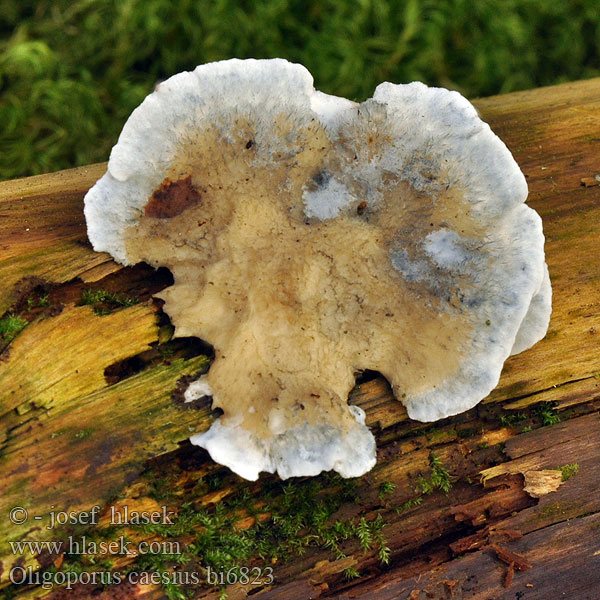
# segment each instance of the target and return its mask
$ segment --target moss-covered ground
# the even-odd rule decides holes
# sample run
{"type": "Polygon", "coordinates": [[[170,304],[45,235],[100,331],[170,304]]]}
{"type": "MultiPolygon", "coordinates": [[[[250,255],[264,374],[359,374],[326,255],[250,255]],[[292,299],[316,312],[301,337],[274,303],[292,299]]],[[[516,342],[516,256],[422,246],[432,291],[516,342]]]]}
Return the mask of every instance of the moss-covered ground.
{"type": "Polygon", "coordinates": [[[319,90],[360,100],[371,95],[376,84],[386,80],[399,83],[415,80],[457,89],[470,97],[494,94],[600,75],[600,6],[596,0],[567,0],[559,3],[542,0],[364,0],[356,3],[349,0],[265,0],[248,2],[191,0],[0,0],[0,180],[106,160],[128,115],[160,80],[204,62],[237,57],[281,57],[304,64],[313,74],[319,90]]]}

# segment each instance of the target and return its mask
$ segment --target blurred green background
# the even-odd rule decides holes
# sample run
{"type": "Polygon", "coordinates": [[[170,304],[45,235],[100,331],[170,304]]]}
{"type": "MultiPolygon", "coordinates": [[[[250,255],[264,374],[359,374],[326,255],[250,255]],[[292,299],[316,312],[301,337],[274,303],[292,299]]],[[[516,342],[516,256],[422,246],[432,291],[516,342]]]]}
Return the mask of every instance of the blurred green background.
{"type": "Polygon", "coordinates": [[[359,100],[369,97],[377,84],[386,80],[399,83],[415,80],[456,89],[471,98],[600,75],[600,0],[294,0],[239,1],[223,0],[56,0],[52,1],[0,0],[0,180],[105,160],[129,114],[153,88],[157,81],[205,62],[234,57],[282,57],[304,64],[313,74],[317,89],[359,100]]]}

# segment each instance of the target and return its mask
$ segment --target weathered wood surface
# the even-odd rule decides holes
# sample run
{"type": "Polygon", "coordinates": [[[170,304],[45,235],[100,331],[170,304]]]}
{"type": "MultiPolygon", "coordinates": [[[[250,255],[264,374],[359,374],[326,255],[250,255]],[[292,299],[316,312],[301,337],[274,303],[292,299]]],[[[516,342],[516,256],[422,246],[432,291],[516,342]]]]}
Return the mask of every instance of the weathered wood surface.
{"type": "MultiPolygon", "coordinates": [[[[278,561],[250,557],[242,564],[274,567],[273,585],[229,585],[228,598],[285,599],[327,598],[350,599],[544,599],[600,597],[600,378],[600,236],[600,187],[594,177],[600,170],[600,79],[475,101],[477,108],[512,151],[530,182],[529,202],[543,217],[548,262],[554,291],[554,309],[547,339],[507,362],[498,388],[477,408],[433,426],[410,421],[380,377],[357,385],[350,399],[364,408],[378,439],[378,464],[371,473],[355,482],[355,500],[343,500],[329,520],[355,524],[380,518],[390,555],[389,565],[381,562],[377,543],[365,552],[351,535],[337,554],[315,538],[302,556],[278,561]],[[434,459],[450,474],[452,486],[447,495],[438,489],[424,491],[420,481],[431,479],[434,459]],[[579,470],[564,482],[558,468],[574,464],[579,470]],[[404,504],[421,494],[421,505],[404,504]],[[353,568],[361,575],[349,579],[353,568]]],[[[276,528],[275,511],[285,493],[276,476],[249,484],[212,463],[204,451],[185,442],[190,433],[206,429],[213,418],[206,402],[184,411],[177,399],[178,380],[206,369],[205,346],[194,340],[169,341],[172,329],[152,294],[170,284],[170,274],[145,267],[121,268],[106,255],[93,252],[86,239],[82,197],[105,169],[105,164],[87,167],[0,184],[0,315],[19,315],[29,323],[9,345],[0,338],[0,534],[1,586],[19,597],[92,597],[93,585],[67,590],[8,585],[11,565],[54,565],[64,570],[69,556],[12,552],[9,540],[64,540],[77,529],[70,527],[47,528],[50,510],[86,511],[98,503],[105,516],[110,506],[149,508],[163,506],[183,515],[186,502],[211,514],[221,505],[235,513],[233,533],[251,530],[258,522],[276,528]],[[137,303],[125,307],[109,300],[80,306],[85,289],[106,290],[137,303]],[[7,512],[16,505],[28,509],[30,520],[20,525],[11,523],[7,512]],[[247,506],[225,503],[247,491],[247,506]],[[157,481],[168,486],[168,494],[157,495],[157,481]]],[[[126,583],[94,591],[94,598],[165,597],[164,587],[126,583]]],[[[123,533],[135,540],[167,535],[116,527],[115,537],[123,533]]],[[[196,524],[167,538],[191,542],[202,528],[196,524]]],[[[335,493],[337,482],[320,477],[317,499],[335,493]]],[[[217,598],[220,592],[206,586],[191,586],[193,598],[217,598]]],[[[112,570],[134,566],[139,556],[112,557],[112,570]]],[[[300,493],[308,484],[303,479],[293,484],[300,493]]]]}

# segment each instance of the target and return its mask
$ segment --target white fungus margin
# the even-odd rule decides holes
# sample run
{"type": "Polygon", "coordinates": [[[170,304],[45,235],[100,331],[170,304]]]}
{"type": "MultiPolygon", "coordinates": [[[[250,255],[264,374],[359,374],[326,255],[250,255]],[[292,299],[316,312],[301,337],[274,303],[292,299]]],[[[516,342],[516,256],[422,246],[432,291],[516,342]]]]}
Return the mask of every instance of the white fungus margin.
{"type": "Polygon", "coordinates": [[[312,77],[304,67],[281,60],[233,60],[203,65],[165,80],[132,114],[111,153],[107,172],[85,196],[85,212],[89,238],[96,251],[106,251],[125,266],[142,261],[171,269],[175,283],[159,294],[179,336],[198,336],[215,346],[215,359],[208,373],[188,387],[185,402],[207,395],[224,412],[207,431],[191,436],[192,443],[205,447],[214,459],[247,479],[256,479],[260,472],[277,472],[282,478],[315,474],[332,468],[346,478],[362,475],[375,465],[375,441],[361,409],[347,404],[356,372],[367,369],[381,371],[414,420],[433,421],[472,408],[497,385],[504,360],[538,342],[547,330],[551,308],[551,291],[540,216],[526,205],[526,180],[505,145],[478,116],[473,106],[458,93],[419,84],[379,84],[372,99],[359,104],[314,90],[312,77]]]}

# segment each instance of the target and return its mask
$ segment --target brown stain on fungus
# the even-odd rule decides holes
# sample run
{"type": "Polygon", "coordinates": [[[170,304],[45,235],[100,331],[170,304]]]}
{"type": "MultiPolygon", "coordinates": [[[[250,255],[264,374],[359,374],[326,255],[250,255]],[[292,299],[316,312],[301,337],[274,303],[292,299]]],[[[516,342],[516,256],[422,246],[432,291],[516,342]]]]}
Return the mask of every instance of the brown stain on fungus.
{"type": "Polygon", "coordinates": [[[154,218],[170,218],[179,215],[189,207],[199,203],[201,196],[192,184],[191,175],[173,182],[168,176],[153,193],[145,207],[144,211],[146,216],[154,218]]]}

